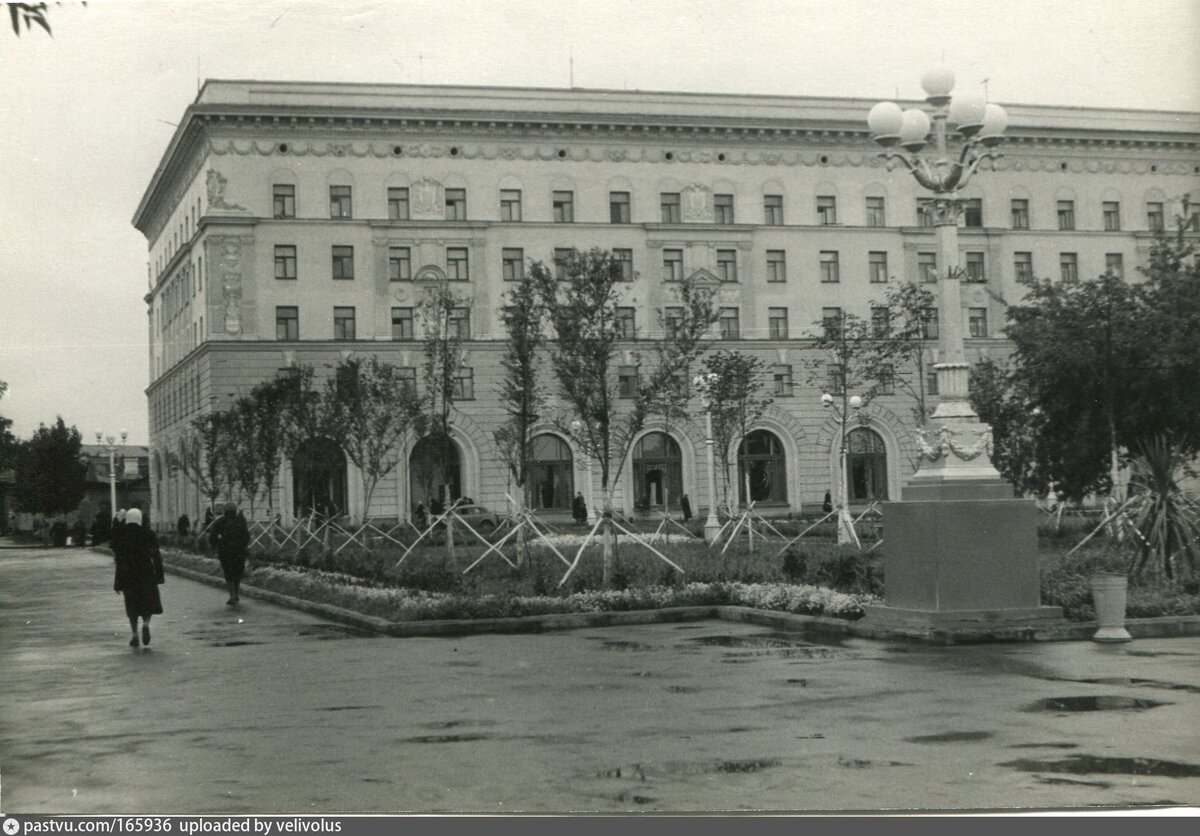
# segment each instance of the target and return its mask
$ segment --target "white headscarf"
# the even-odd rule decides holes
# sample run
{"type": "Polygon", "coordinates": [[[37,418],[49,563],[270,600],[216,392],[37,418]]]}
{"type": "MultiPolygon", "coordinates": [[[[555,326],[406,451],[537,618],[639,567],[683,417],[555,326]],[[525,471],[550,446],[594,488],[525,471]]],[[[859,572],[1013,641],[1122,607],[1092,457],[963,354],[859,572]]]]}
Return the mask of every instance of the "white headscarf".
{"type": "Polygon", "coordinates": [[[141,525],[142,521],[142,514],[139,509],[133,508],[135,509],[129,509],[125,514],[125,523],[128,525],[141,525]]]}

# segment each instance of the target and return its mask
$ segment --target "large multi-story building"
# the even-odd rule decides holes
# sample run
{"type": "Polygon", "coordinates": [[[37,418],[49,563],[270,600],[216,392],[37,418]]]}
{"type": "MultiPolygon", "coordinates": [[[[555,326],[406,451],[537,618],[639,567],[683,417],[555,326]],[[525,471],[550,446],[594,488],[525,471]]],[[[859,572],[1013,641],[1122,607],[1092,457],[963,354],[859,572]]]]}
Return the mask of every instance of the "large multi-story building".
{"type": "MultiPolygon", "coordinates": [[[[932,281],[937,271],[934,234],[920,209],[924,194],[906,171],[885,166],[866,130],[867,100],[645,92],[234,81],[208,81],[186,112],[133,218],[149,242],[149,402],[154,520],[197,514],[203,500],[167,457],[191,420],[297,363],[327,368],[350,353],[373,354],[403,367],[418,368],[423,357],[414,315],[424,280],[449,281],[467,301],[456,326],[469,338],[453,422],[460,474],[452,490],[499,509],[511,487],[491,435],[502,415],[497,396],[505,334],[500,315],[507,289],[533,259],[551,263],[572,247],[610,249],[628,265],[622,300],[630,339],[622,351],[621,386],[635,385],[638,347],[655,338],[672,281],[698,273],[715,287],[722,315],[711,347],[754,354],[769,364],[771,403],[742,450],[758,506],[793,512],[839,490],[840,425],[821,405],[820,359],[810,345],[820,322],[845,310],[867,319],[890,281],[932,281]]],[[[1020,296],[1019,275],[1135,275],[1154,238],[1200,184],[1200,114],[1011,105],[1006,154],[962,191],[961,261],[967,272],[962,301],[968,358],[1004,355],[1004,305],[1020,296]]],[[[617,489],[617,504],[632,512],[687,492],[695,509],[710,497],[701,423],[652,424],[634,447],[617,489]]],[[[915,465],[911,402],[899,394],[875,398],[852,425],[848,468],[851,500],[896,497],[915,465]]],[[[597,475],[548,422],[537,444],[538,467],[529,493],[535,507],[566,511],[576,489],[598,501],[597,475]]],[[[318,474],[286,463],[274,505],[288,515],[320,502],[357,514],[362,500],[351,464],[318,474]]],[[[372,515],[405,517],[425,492],[402,466],[374,493],[372,515]]]]}

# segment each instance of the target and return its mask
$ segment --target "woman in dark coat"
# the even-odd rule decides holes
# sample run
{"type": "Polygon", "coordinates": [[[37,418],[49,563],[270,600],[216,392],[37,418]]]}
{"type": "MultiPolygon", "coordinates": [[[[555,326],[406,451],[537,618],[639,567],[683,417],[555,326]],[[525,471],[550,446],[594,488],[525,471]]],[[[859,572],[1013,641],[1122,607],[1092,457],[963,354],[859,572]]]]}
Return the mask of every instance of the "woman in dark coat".
{"type": "Polygon", "coordinates": [[[121,546],[120,550],[114,549],[116,556],[116,573],[113,590],[124,594],[125,609],[131,625],[132,637],[129,643],[131,647],[139,647],[138,618],[142,618],[141,643],[148,645],[151,639],[149,627],[152,615],[161,614],[163,610],[158,587],[164,580],[161,556],[156,538],[152,531],[142,525],[142,516],[140,510],[132,509],[126,513],[119,538],[121,546]]]}
{"type": "Polygon", "coordinates": [[[211,542],[215,545],[230,596],[227,605],[232,606],[239,603],[240,583],[245,570],[246,554],[250,538],[245,518],[238,513],[236,505],[231,502],[226,504],[223,515],[214,524],[211,530],[211,542]]]}

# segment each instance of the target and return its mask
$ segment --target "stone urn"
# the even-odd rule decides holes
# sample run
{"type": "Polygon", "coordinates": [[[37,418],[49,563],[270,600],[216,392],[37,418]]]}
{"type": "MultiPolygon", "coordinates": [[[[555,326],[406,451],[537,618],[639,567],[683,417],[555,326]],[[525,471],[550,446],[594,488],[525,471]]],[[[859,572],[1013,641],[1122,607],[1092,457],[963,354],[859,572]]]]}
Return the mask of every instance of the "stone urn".
{"type": "Polygon", "coordinates": [[[1132,637],[1125,627],[1125,620],[1128,578],[1122,573],[1098,573],[1089,578],[1099,630],[1093,636],[1093,641],[1110,643],[1131,641],[1132,637]]]}

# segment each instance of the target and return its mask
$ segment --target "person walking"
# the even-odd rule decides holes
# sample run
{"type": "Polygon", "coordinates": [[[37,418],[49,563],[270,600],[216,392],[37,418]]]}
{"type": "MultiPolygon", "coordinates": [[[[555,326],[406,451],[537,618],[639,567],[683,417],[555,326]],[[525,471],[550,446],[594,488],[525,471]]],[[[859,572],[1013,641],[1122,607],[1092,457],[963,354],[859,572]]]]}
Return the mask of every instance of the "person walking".
{"type": "Polygon", "coordinates": [[[230,596],[227,605],[234,606],[240,602],[240,584],[245,568],[247,550],[250,540],[248,527],[244,517],[239,514],[235,503],[230,502],[225,505],[223,514],[214,524],[211,530],[210,538],[216,549],[230,596]]]}
{"type": "Polygon", "coordinates": [[[688,522],[692,517],[692,510],[690,500],[687,494],[683,494],[681,498],[681,507],[684,523],[688,522]]]}
{"type": "Polygon", "coordinates": [[[576,525],[585,525],[587,520],[587,509],[586,502],[581,492],[578,491],[572,503],[572,514],[576,525]]]}
{"type": "Polygon", "coordinates": [[[190,519],[186,513],[183,513],[179,518],[177,522],[177,533],[180,539],[183,540],[189,535],[191,527],[190,519]]]}
{"type": "Polygon", "coordinates": [[[158,586],[164,582],[161,554],[154,533],[142,523],[142,513],[137,509],[132,509],[125,513],[120,535],[121,547],[117,554],[114,590],[124,595],[125,610],[131,626],[132,636],[128,644],[132,647],[139,647],[138,620],[142,621],[140,643],[148,646],[151,640],[150,623],[152,616],[163,612],[158,586]]]}

